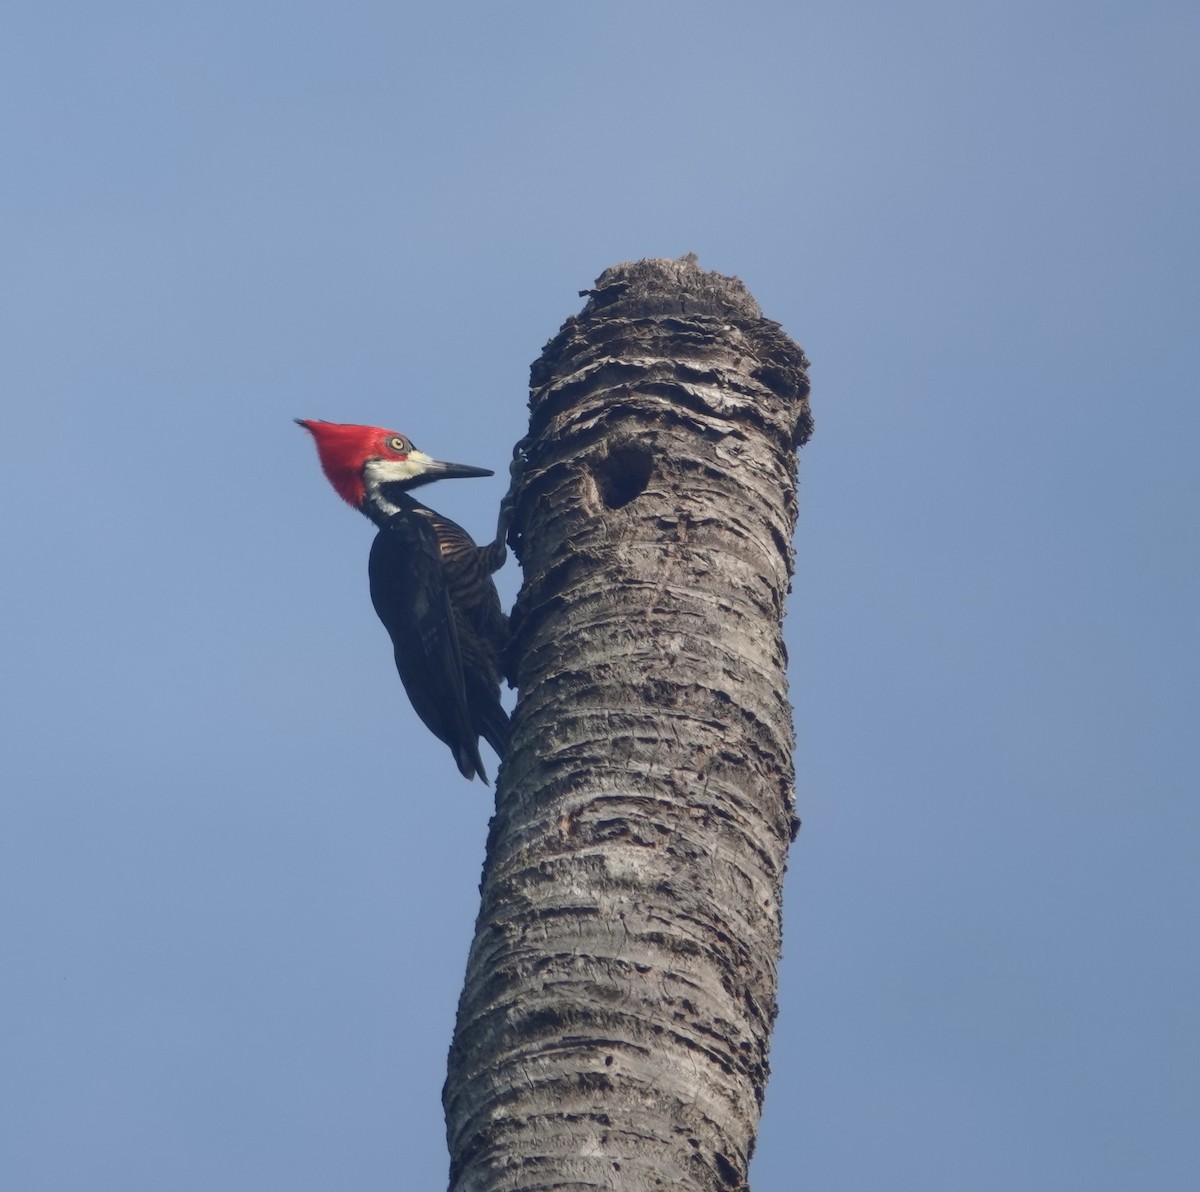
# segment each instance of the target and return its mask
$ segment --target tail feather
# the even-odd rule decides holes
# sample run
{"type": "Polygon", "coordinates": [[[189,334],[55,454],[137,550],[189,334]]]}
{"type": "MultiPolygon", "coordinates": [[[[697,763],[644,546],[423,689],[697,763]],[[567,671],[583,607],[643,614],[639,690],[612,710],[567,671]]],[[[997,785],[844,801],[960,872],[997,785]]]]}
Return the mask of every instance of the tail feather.
{"type": "Polygon", "coordinates": [[[511,729],[511,720],[497,698],[484,706],[479,726],[482,734],[492,748],[501,759],[505,757],[509,744],[511,729]]]}
{"type": "Polygon", "coordinates": [[[454,755],[459,771],[466,779],[472,780],[477,774],[485,785],[490,785],[489,779],[480,757],[477,741],[472,740],[454,748],[454,755]]]}

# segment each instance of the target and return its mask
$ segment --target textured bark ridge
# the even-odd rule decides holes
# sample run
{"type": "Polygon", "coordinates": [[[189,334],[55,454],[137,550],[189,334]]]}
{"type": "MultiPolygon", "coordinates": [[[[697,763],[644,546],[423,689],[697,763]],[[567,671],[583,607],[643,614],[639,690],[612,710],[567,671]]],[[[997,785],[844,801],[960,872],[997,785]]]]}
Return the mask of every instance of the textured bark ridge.
{"type": "Polygon", "coordinates": [[[530,429],[510,537],[527,577],[514,613],[512,671],[520,690],[511,749],[501,772],[482,885],[482,903],[460,1006],[445,1097],[453,1190],[744,1188],[768,1071],[767,1050],[775,1010],[781,885],[794,819],[791,715],[781,623],[792,567],[791,537],[796,517],[795,450],[811,433],[805,356],[735,279],[704,272],[689,258],[638,262],[608,269],[532,368],[530,429]]]}

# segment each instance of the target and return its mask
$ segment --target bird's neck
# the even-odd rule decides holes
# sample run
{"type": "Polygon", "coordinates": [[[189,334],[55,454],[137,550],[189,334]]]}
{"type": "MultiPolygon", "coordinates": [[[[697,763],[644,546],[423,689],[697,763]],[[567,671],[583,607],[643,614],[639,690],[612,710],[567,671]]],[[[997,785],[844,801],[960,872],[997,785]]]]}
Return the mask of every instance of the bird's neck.
{"type": "Polygon", "coordinates": [[[378,526],[383,526],[391,518],[397,514],[421,507],[419,503],[399,486],[395,484],[379,484],[367,488],[361,511],[378,526]]]}

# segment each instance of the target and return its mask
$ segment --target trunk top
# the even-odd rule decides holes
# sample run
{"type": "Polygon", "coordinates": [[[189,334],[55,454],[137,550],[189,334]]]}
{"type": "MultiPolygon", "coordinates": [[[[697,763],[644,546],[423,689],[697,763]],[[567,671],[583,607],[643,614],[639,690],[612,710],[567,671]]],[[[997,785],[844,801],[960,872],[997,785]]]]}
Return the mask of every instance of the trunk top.
{"type": "Polygon", "coordinates": [[[700,269],[694,253],[675,259],[646,259],[606,268],[591,289],[579,292],[589,299],[578,316],[569,317],[531,368],[531,431],[539,428],[547,412],[540,409],[547,383],[569,371],[563,366],[571,357],[594,360],[621,355],[622,328],[632,324],[660,323],[665,334],[681,335],[695,347],[697,333],[706,340],[705,326],[714,324],[715,342],[727,343],[729,326],[737,327],[740,344],[755,360],[751,376],[781,401],[793,448],[806,444],[814,428],[809,403],[808,364],[803,351],[777,323],[763,317],[760,306],[739,278],[700,269]]]}

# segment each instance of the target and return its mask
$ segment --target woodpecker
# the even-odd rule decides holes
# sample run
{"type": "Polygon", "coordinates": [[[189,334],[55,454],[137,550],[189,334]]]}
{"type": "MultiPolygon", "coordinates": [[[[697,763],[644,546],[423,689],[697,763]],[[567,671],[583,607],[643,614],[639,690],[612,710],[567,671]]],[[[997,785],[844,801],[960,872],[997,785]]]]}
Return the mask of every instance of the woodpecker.
{"type": "Polygon", "coordinates": [[[432,733],[450,747],[462,776],[489,781],[480,757],[478,739],[482,735],[502,759],[509,741],[509,718],[498,699],[508,628],[491,575],[506,561],[503,531],[494,543],[480,549],[462,527],[412,498],[410,490],[443,478],[492,476],[492,470],[436,460],[418,449],[403,435],[384,428],[296,419],[313,436],[324,473],[340,496],[379,527],[369,557],[370,593],[375,610],[389,634],[399,675],[415,711],[432,733]]]}

